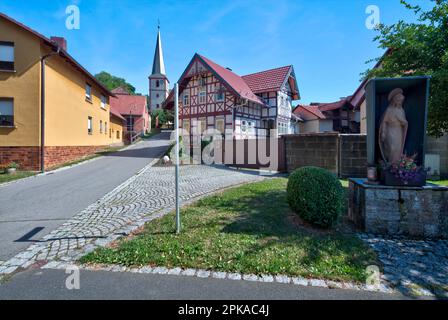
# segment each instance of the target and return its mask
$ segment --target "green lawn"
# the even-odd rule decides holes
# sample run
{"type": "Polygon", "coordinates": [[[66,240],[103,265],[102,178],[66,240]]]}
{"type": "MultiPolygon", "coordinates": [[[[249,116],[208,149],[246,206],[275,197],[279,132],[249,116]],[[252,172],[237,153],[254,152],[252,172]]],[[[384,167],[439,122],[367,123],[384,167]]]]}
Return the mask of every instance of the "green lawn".
{"type": "Polygon", "coordinates": [[[110,248],[101,248],[81,259],[81,263],[108,264],[120,264],[126,266],[142,266],[146,265],[171,267],[194,268],[250,274],[277,274],[338,280],[365,281],[365,267],[377,262],[375,254],[352,234],[339,231],[324,231],[292,223],[295,217],[286,204],[286,189],[287,179],[278,178],[231,189],[217,195],[208,197],[182,210],[183,231],[180,236],[174,233],[175,218],[173,213],[147,224],[142,232],[133,238],[120,241],[110,248]]]}
{"type": "Polygon", "coordinates": [[[36,175],[36,173],[34,172],[21,171],[17,171],[16,174],[13,174],[9,175],[5,173],[0,173],[0,184],[17,180],[25,178],[36,175]]]}
{"type": "MultiPolygon", "coordinates": [[[[442,180],[438,181],[428,180],[428,183],[431,183],[443,186],[448,186],[448,180],[442,180]]],[[[348,180],[342,179],[339,181],[342,183],[343,187],[347,188],[349,187],[349,183],[348,180]]]]}
{"type": "Polygon", "coordinates": [[[448,186],[448,180],[441,180],[439,181],[428,181],[428,182],[439,185],[444,186],[448,186]]]}

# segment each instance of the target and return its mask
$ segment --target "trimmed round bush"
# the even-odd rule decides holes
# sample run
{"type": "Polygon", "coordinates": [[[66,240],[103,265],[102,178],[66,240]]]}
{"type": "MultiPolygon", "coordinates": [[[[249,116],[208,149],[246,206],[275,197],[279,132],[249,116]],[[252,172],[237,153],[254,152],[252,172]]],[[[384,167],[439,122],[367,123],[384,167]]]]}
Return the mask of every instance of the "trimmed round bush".
{"type": "Polygon", "coordinates": [[[303,219],[308,222],[318,226],[327,228],[332,227],[336,224],[343,210],[344,196],[344,190],[339,180],[331,173],[323,169],[315,167],[304,167],[294,171],[290,176],[287,188],[287,197],[290,208],[303,219]]]}

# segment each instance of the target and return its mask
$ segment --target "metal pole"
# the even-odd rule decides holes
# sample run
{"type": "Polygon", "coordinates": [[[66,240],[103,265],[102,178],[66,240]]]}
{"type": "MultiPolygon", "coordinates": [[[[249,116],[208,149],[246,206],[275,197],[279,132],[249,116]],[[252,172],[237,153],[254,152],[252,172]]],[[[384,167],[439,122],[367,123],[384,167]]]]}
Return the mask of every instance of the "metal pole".
{"type": "Polygon", "coordinates": [[[175,190],[176,204],[176,232],[178,235],[181,231],[180,209],[179,188],[179,148],[180,150],[179,143],[179,86],[177,82],[175,85],[175,135],[176,139],[175,150],[175,186],[176,192],[175,190]]]}

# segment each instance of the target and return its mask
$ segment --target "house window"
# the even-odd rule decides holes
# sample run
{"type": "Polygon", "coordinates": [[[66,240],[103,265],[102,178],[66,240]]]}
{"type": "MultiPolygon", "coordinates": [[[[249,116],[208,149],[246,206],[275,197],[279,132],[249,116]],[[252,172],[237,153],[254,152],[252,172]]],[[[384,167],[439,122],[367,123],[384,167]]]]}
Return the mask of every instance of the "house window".
{"type": "Polygon", "coordinates": [[[87,84],[86,85],[86,91],[85,96],[86,94],[86,100],[87,98],[90,102],[92,99],[92,89],[91,85],[87,84]]]}
{"type": "Polygon", "coordinates": [[[93,121],[92,117],[88,117],[88,134],[91,135],[93,134],[93,121]]]}
{"type": "Polygon", "coordinates": [[[201,91],[200,93],[199,91],[199,103],[201,104],[205,104],[206,102],[206,93],[205,91],[201,91]]]}
{"type": "Polygon", "coordinates": [[[100,120],[100,133],[103,133],[103,122],[104,121],[100,120]]]}
{"type": "Polygon", "coordinates": [[[199,86],[206,86],[207,81],[207,77],[205,76],[201,76],[199,79],[199,86]]]}
{"type": "Polygon", "coordinates": [[[118,138],[116,139],[120,139],[120,131],[117,131],[116,137],[118,138]]]}
{"type": "Polygon", "coordinates": [[[156,94],[156,98],[159,98],[161,96],[158,94],[156,94]]]}
{"type": "Polygon", "coordinates": [[[9,71],[13,71],[15,70],[14,63],[14,43],[10,42],[6,42],[0,41],[0,70],[9,71]]]}
{"type": "Polygon", "coordinates": [[[224,101],[224,92],[221,88],[216,94],[216,101],[220,102],[224,101]]]}
{"type": "Polygon", "coordinates": [[[106,109],[106,105],[107,101],[106,97],[103,95],[101,95],[101,108],[106,109]]]}
{"type": "Polygon", "coordinates": [[[14,114],[13,99],[6,99],[0,98],[0,127],[13,127],[14,125],[14,114]]]}
{"type": "Polygon", "coordinates": [[[108,130],[108,124],[109,123],[105,122],[105,130],[104,131],[107,136],[108,130]]]}
{"type": "Polygon", "coordinates": [[[159,88],[160,86],[160,80],[156,80],[156,87],[159,88]]]}
{"type": "Polygon", "coordinates": [[[183,100],[183,105],[185,106],[189,106],[190,102],[189,95],[184,95],[183,100]]]}
{"type": "Polygon", "coordinates": [[[246,133],[247,131],[247,123],[246,121],[242,121],[241,126],[241,131],[242,133],[246,133]]]}

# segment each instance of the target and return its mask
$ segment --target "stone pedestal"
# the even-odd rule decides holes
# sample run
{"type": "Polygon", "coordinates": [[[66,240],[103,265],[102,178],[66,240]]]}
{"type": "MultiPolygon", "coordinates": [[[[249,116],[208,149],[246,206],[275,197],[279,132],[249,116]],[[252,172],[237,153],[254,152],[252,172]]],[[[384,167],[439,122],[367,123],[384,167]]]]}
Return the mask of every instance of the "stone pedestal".
{"type": "Polygon", "coordinates": [[[367,179],[350,179],[349,194],[349,218],[355,223],[357,227],[366,232],[374,234],[397,236],[396,235],[421,238],[441,238],[448,239],[448,188],[430,184],[423,187],[392,187],[366,184],[367,179]]]}

